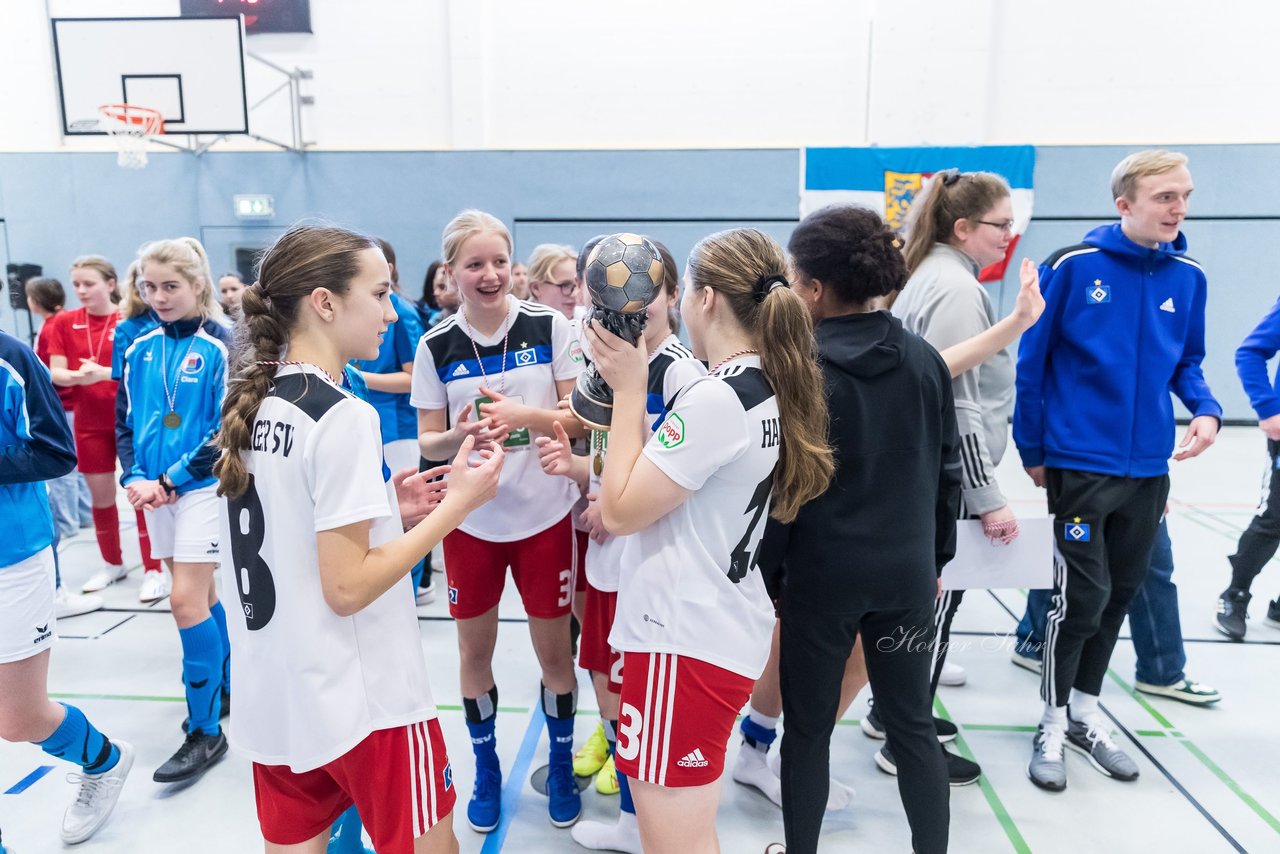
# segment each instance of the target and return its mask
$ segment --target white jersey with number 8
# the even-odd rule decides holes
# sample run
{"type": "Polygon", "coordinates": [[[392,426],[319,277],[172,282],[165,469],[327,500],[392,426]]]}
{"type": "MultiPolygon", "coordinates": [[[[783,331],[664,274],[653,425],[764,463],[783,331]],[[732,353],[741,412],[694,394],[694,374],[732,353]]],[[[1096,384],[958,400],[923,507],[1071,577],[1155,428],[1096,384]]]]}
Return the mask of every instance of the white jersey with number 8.
{"type": "Polygon", "coordinates": [[[742,357],[685,387],[645,448],[644,455],[676,483],[693,493],[677,508],[644,530],[624,538],[616,615],[609,643],[621,651],[671,653],[692,657],[756,680],[763,671],[768,655],[775,613],[756,563],[770,503],[774,473],[781,442],[777,402],[755,356],[742,357]]]}

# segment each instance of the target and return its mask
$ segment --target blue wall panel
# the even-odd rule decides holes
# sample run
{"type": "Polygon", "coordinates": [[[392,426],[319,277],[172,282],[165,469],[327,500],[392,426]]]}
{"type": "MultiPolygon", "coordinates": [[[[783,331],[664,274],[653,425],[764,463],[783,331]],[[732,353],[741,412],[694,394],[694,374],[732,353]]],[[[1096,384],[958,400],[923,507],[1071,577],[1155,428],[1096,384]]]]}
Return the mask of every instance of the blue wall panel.
{"type": "MultiPolygon", "coordinates": [[[[438,254],[440,230],[463,207],[485,208],[514,226],[520,256],[543,239],[575,242],[602,223],[643,223],[654,232],[663,230],[678,255],[698,236],[733,223],[760,222],[783,239],[798,209],[799,151],[790,150],[629,151],[209,153],[199,158],[180,153],[157,153],[140,173],[117,168],[113,154],[0,154],[0,218],[6,221],[10,260],[42,263],[48,273],[64,277],[71,258],[86,252],[104,253],[123,268],[143,241],[191,233],[206,241],[215,273],[232,267],[235,247],[265,245],[289,223],[321,218],[383,235],[397,247],[405,290],[415,296],[428,263],[438,254]],[[240,221],[233,216],[232,195],[261,192],[274,196],[277,216],[266,222],[240,221]]],[[[1280,145],[1186,147],[1198,188],[1186,229],[1193,254],[1206,266],[1210,279],[1208,377],[1232,418],[1248,418],[1251,414],[1234,374],[1233,349],[1277,296],[1277,284],[1259,249],[1280,239],[1280,145]]],[[[1115,218],[1108,188],[1110,169],[1134,147],[1040,147],[1035,172],[1035,219],[1022,244],[1026,254],[1038,261],[1059,245],[1075,242],[1094,222],[1115,218]]],[[[991,290],[1006,310],[1016,291],[1016,272],[991,290]]],[[[0,309],[0,326],[14,330],[15,317],[0,309]]]]}

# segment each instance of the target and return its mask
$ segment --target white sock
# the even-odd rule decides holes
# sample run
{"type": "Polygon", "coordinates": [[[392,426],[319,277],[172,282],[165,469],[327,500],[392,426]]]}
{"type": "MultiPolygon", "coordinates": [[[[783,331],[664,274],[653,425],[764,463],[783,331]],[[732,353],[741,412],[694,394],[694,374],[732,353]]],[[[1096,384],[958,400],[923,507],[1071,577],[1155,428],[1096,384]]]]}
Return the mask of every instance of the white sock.
{"type": "Polygon", "coordinates": [[[1079,722],[1098,713],[1098,703],[1099,697],[1095,695],[1090,695],[1073,688],[1069,698],[1069,709],[1071,719],[1079,722]]]}
{"type": "MultiPolygon", "coordinates": [[[[836,811],[846,808],[856,796],[856,792],[853,787],[843,783],[831,776],[829,780],[829,792],[826,807],[827,811],[836,811]]],[[[780,797],[780,768],[781,762],[780,753],[769,754],[768,766],[773,775],[779,779],[779,799],[780,797]]]]}
{"type": "Polygon", "coordinates": [[[632,813],[620,812],[618,822],[614,824],[592,821],[579,821],[570,828],[571,837],[582,847],[593,850],[618,851],[627,854],[643,854],[636,816],[632,813]]]}
{"type": "Polygon", "coordinates": [[[1052,728],[1065,729],[1067,725],[1067,708],[1046,704],[1044,712],[1040,724],[1043,728],[1052,728]]]}
{"type": "Polygon", "coordinates": [[[775,771],[770,769],[768,760],[770,755],[743,744],[739,748],[731,776],[735,781],[756,788],[777,806],[781,807],[781,782],[775,771]]]}
{"type": "Polygon", "coordinates": [[[779,717],[766,715],[758,711],[752,704],[748,705],[747,715],[754,723],[763,728],[772,730],[776,730],[779,717]]]}

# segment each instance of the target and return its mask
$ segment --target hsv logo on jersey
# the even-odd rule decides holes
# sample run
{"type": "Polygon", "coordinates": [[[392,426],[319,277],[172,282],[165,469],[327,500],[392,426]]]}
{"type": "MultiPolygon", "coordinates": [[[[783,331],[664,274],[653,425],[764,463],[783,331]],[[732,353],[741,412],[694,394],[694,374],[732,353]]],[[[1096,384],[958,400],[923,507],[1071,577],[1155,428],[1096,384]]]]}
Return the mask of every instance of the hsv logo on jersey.
{"type": "Polygon", "coordinates": [[[1090,304],[1104,304],[1111,302],[1111,289],[1109,285],[1104,285],[1100,279],[1096,279],[1087,292],[1088,300],[1090,304]]]}
{"type": "Polygon", "coordinates": [[[676,413],[671,413],[657,430],[658,441],[665,448],[671,449],[683,444],[685,437],[685,424],[682,418],[676,413]]]}
{"type": "Polygon", "coordinates": [[[1090,524],[1086,523],[1082,523],[1080,517],[1076,517],[1072,522],[1064,524],[1064,532],[1066,539],[1078,542],[1089,542],[1091,538],[1090,524]]]}
{"type": "Polygon", "coordinates": [[[516,366],[521,366],[536,364],[536,354],[534,349],[530,348],[516,351],[513,355],[516,366]]]}

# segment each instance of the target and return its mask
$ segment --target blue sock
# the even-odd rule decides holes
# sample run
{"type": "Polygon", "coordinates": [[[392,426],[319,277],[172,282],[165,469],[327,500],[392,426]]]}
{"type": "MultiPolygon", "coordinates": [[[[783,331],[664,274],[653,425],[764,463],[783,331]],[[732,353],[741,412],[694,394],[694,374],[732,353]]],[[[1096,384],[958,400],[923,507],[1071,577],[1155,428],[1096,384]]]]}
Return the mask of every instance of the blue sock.
{"type": "Polygon", "coordinates": [[[223,660],[222,642],[214,619],[210,617],[199,624],[179,631],[183,652],[183,677],[190,721],[189,730],[193,733],[198,731],[208,735],[216,735],[220,732],[219,721],[221,702],[221,671],[223,660]]]}
{"type": "Polygon", "coordinates": [[[230,691],[230,645],[225,610],[219,600],[210,607],[210,613],[217,626],[222,644],[223,659],[222,666],[222,689],[225,693],[230,691]]]}
{"type": "Polygon", "coordinates": [[[747,716],[742,719],[740,730],[747,744],[752,747],[762,752],[767,752],[777,736],[777,730],[773,728],[767,728],[756,723],[751,717],[747,716]]]}
{"type": "Polygon", "coordinates": [[[498,695],[496,685],[479,698],[463,698],[464,714],[469,732],[478,769],[485,768],[500,771],[500,764],[496,751],[496,718],[498,695]]]}
{"type": "Polygon", "coordinates": [[[550,744],[549,749],[549,760],[552,765],[572,763],[573,749],[573,732],[576,714],[576,688],[568,694],[557,694],[544,686],[542,688],[543,705],[550,744]]]}
{"type": "Polygon", "coordinates": [[[66,714],[61,724],[48,738],[37,745],[50,755],[82,766],[86,774],[101,774],[115,767],[120,757],[119,749],[89,722],[81,710],[76,706],[63,703],[66,714]]]}
{"type": "Polygon", "coordinates": [[[362,824],[356,807],[352,806],[338,818],[331,828],[331,834],[325,854],[365,854],[369,850],[364,847],[361,834],[362,830],[362,824]]]}
{"type": "Polygon", "coordinates": [[[616,769],[616,741],[608,741],[610,754],[614,756],[615,760],[615,772],[619,788],[620,804],[621,811],[635,815],[635,809],[631,794],[627,777],[620,771],[616,769]]]}

